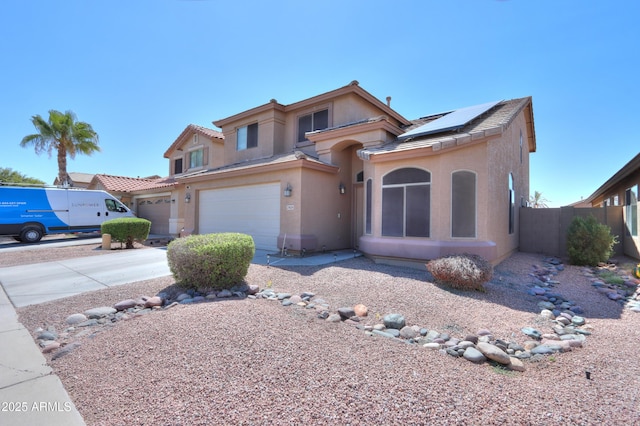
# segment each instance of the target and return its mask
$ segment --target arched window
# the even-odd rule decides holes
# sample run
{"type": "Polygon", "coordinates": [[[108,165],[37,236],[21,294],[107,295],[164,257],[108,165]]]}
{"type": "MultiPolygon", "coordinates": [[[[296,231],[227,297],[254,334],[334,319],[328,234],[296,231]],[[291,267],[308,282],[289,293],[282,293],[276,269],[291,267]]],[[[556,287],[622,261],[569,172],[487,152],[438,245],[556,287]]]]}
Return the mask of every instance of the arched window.
{"type": "Polygon", "coordinates": [[[457,171],[452,173],[452,183],[451,226],[451,237],[476,238],[476,173],[469,171],[457,171]]]}
{"type": "Polygon", "coordinates": [[[382,236],[393,236],[430,237],[430,194],[431,176],[430,172],[416,168],[404,168],[389,173],[383,177],[382,184],[382,236]]]}
{"type": "Polygon", "coordinates": [[[509,221],[508,226],[509,234],[513,234],[515,226],[515,191],[513,174],[511,172],[509,175],[509,221]]]}

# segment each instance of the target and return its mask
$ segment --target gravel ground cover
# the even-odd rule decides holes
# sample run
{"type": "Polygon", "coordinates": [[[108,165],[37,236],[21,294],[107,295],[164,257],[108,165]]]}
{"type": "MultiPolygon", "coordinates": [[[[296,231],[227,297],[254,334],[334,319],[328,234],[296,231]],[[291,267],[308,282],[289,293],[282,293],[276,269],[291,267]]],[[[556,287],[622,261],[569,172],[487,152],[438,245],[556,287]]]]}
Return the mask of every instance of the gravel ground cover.
{"type": "MultiPolygon", "coordinates": [[[[593,333],[582,348],[526,363],[526,372],[507,371],[488,364],[478,365],[438,352],[384,338],[370,336],[350,325],[319,320],[312,311],[263,299],[229,300],[178,306],[122,321],[80,339],[81,345],[68,355],[53,360],[50,354],[45,355],[88,425],[323,424],[360,425],[425,424],[532,424],[603,425],[638,424],[640,419],[639,314],[625,309],[596,291],[580,268],[568,266],[558,274],[556,290],[581,305],[593,333]]],[[[545,327],[538,314],[537,298],[528,294],[533,266],[542,264],[543,256],[518,252],[496,267],[493,280],[486,285],[486,293],[453,291],[431,283],[427,271],[382,265],[360,258],[323,266],[282,268],[251,265],[246,283],[293,293],[312,292],[328,302],[333,310],[362,303],[370,310],[363,323],[377,324],[386,313],[401,313],[408,323],[462,337],[483,328],[491,330],[496,338],[521,342],[529,339],[519,331],[524,326],[545,327]]],[[[172,276],[125,285],[18,309],[20,321],[35,334],[37,327],[65,330],[65,317],[99,306],[109,306],[121,300],[153,295],[174,284],[172,276]]],[[[99,253],[93,246],[61,250],[40,250],[30,258],[22,252],[2,253],[0,267],[99,253]]]]}

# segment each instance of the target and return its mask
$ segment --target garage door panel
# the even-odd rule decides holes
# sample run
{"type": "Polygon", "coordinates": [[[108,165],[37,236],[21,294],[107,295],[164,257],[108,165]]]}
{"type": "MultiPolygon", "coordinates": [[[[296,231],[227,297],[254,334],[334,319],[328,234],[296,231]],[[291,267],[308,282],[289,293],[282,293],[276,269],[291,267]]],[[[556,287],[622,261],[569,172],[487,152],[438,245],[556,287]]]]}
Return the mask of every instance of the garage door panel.
{"type": "Polygon", "coordinates": [[[156,197],[139,199],[136,213],[138,217],[151,221],[151,226],[150,233],[154,234],[167,235],[169,234],[170,201],[170,197],[166,197],[156,197]]]}
{"type": "Polygon", "coordinates": [[[199,233],[241,232],[252,236],[257,248],[264,249],[277,249],[277,239],[280,227],[280,183],[269,184],[201,191],[199,197],[199,233]]]}

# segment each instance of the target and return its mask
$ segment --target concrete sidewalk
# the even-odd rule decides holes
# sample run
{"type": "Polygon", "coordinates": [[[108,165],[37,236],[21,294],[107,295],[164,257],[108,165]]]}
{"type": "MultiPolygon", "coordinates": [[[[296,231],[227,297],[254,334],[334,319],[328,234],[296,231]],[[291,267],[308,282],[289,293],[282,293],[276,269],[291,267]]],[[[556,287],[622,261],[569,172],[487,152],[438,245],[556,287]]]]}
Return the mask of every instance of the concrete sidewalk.
{"type": "MultiPolygon", "coordinates": [[[[105,288],[170,275],[165,248],[151,248],[143,250],[120,251],[109,254],[20,266],[0,268],[0,382],[0,425],[12,426],[45,424],[52,426],[72,426],[85,424],[58,377],[54,374],[31,335],[18,320],[15,308],[35,304],[105,288]]],[[[330,264],[362,255],[350,250],[313,254],[305,257],[286,256],[263,250],[256,250],[252,263],[276,267],[289,266],[316,266],[330,264]]],[[[24,250],[30,248],[5,246],[0,252],[7,250],[24,250]]],[[[98,241],[85,240],[76,244],[94,244],[98,241]]],[[[73,244],[69,241],[58,243],[63,246],[73,244]]]]}
{"type": "Polygon", "coordinates": [[[31,335],[18,321],[17,315],[4,290],[0,288],[0,361],[0,424],[10,426],[28,426],[42,424],[54,426],[65,426],[86,425],[63,386],[60,380],[52,371],[31,335]]]}

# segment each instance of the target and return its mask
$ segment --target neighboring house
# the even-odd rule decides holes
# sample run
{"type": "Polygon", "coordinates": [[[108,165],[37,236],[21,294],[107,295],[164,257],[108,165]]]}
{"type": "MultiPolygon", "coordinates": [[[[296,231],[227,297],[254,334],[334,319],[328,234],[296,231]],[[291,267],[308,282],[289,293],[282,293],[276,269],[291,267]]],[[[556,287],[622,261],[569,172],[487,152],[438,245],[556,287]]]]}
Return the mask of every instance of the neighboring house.
{"type": "MultiPolygon", "coordinates": [[[[68,173],[70,180],[69,184],[73,187],[80,188],[87,188],[94,176],[93,174],[72,172],[68,173]]],[[[59,186],[63,185],[62,184],[57,176],[54,181],[54,185],[59,186]]]]}
{"type": "Polygon", "coordinates": [[[170,161],[170,177],[178,183],[173,187],[170,229],[172,234],[224,232],[243,232],[253,236],[257,248],[270,250],[317,251],[356,248],[375,258],[426,260],[453,253],[477,253],[495,263],[518,249],[519,208],[529,197],[529,154],[536,151],[532,101],[530,97],[490,103],[443,113],[410,121],[383,102],[353,82],[349,85],[288,105],[274,101],[213,122],[222,133],[190,124],[163,155],[170,161]]]}
{"type": "Polygon", "coordinates": [[[638,233],[639,224],[638,213],[638,199],[640,187],[640,153],[639,153],[603,184],[591,195],[584,202],[593,207],[623,206],[623,221],[625,225],[625,230],[622,243],[624,254],[636,258],[640,258],[640,239],[638,233]]]}
{"type": "Polygon", "coordinates": [[[161,178],[157,176],[145,178],[136,178],[99,174],[95,174],[87,188],[107,191],[134,211],[137,216],[151,221],[151,234],[170,235],[169,225],[171,214],[171,207],[177,205],[176,200],[171,198],[172,192],[176,182],[170,178],[161,178]]]}

